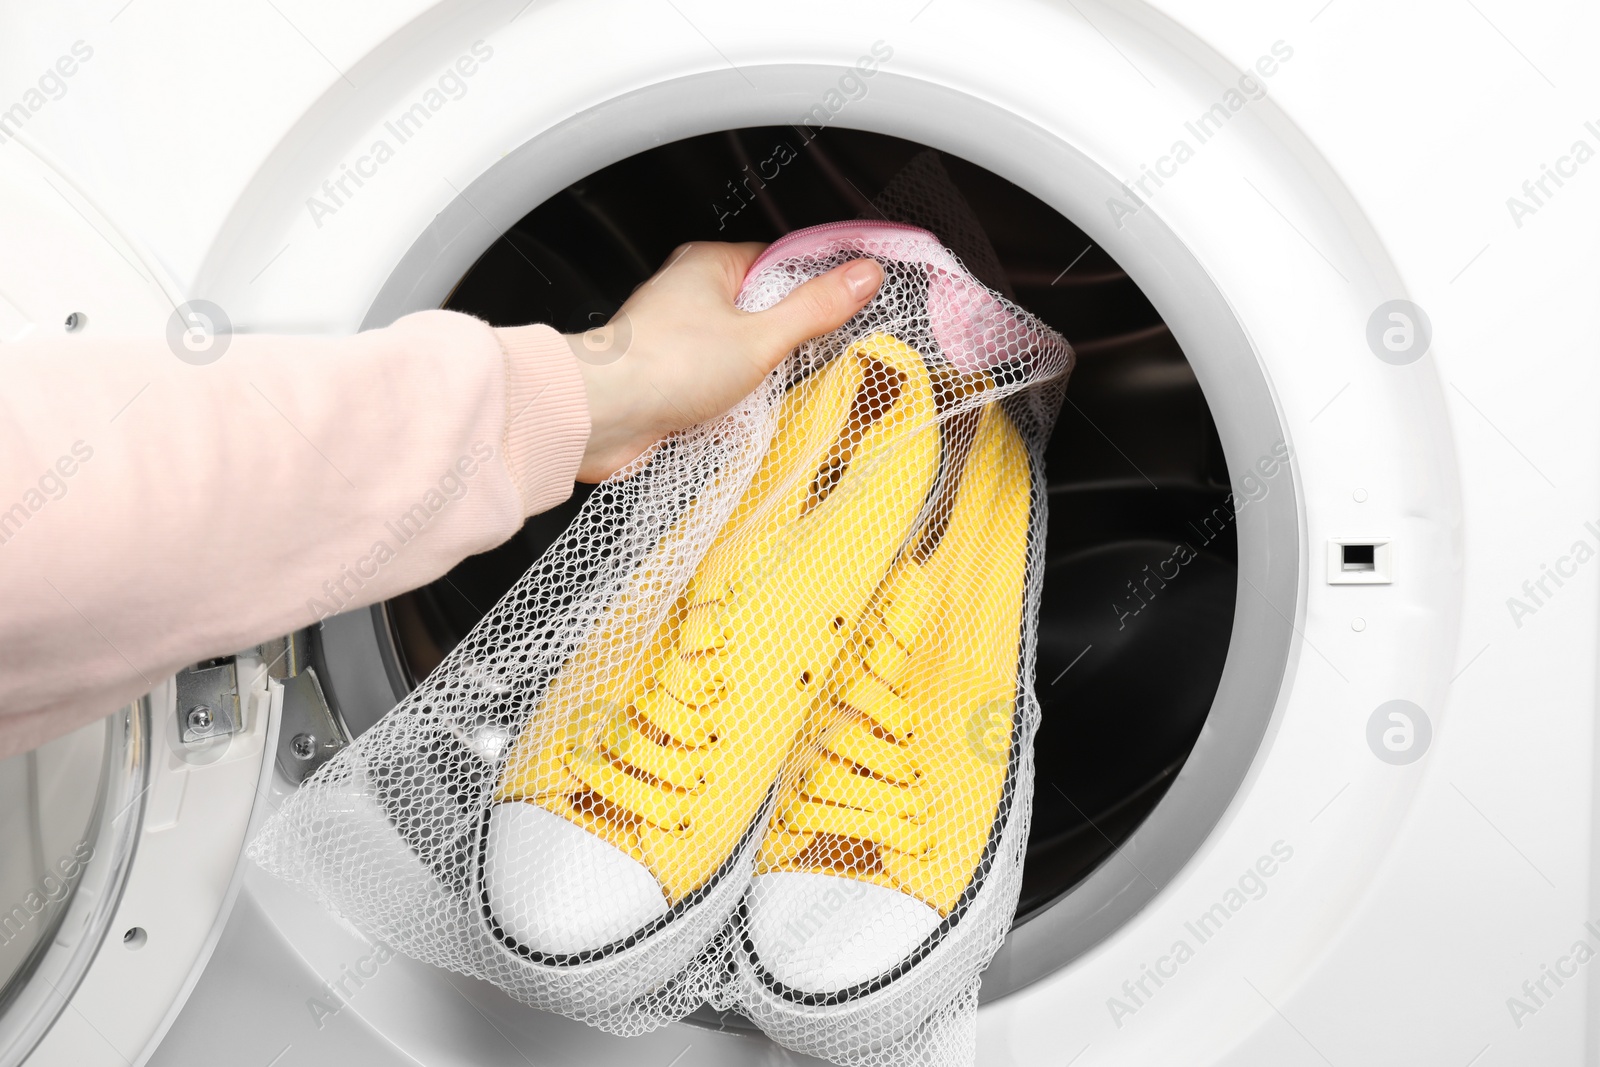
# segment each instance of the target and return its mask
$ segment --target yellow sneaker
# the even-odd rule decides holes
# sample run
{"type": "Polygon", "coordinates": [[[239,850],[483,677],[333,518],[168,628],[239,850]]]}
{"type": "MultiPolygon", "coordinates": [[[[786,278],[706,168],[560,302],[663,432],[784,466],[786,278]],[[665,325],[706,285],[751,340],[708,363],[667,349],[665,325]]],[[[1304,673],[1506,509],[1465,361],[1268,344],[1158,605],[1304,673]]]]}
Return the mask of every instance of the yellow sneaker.
{"type": "Polygon", "coordinates": [[[566,968],[662,948],[627,976],[662,975],[700,949],[735,909],[759,842],[779,771],[800,736],[854,625],[923,508],[937,469],[939,441],[932,384],[920,354],[881,333],[858,342],[783,399],[774,440],[739,503],[654,636],[630,656],[611,635],[628,628],[600,624],[558,675],[502,772],[481,836],[480,876],[484,916],[499,942],[533,965],[566,968]]]}
{"type": "Polygon", "coordinates": [[[1016,897],[1026,799],[1019,800],[1018,687],[1033,486],[1028,451],[1001,406],[992,403],[978,415],[956,416],[945,426],[946,460],[930,520],[911,539],[868,608],[824,695],[833,720],[778,800],[742,911],[743,951],[738,954],[745,1000],[756,1022],[783,1043],[807,1052],[892,1042],[896,1028],[920,1017],[915,1003],[939,1003],[953,991],[940,987],[975,975],[1004,934],[1016,897]]]}

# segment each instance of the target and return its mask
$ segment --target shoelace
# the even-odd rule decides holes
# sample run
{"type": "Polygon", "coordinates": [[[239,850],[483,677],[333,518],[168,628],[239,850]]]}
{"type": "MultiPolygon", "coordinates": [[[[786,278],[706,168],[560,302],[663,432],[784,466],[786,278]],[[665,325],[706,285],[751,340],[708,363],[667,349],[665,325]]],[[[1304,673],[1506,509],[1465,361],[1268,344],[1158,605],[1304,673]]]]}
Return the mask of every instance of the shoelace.
{"type": "Polygon", "coordinates": [[[832,702],[841,722],[822,739],[821,748],[778,813],[779,826],[788,833],[853,839],[912,856],[923,856],[936,844],[926,821],[932,791],[909,746],[917,728],[915,710],[903,695],[917,641],[925,632],[937,585],[924,566],[909,555],[901,561],[889,595],[868,612],[859,642],[860,660],[838,688],[832,702]]]}
{"type": "Polygon", "coordinates": [[[601,709],[601,719],[570,739],[561,760],[569,773],[620,811],[669,833],[688,832],[691,799],[703,790],[705,758],[718,739],[717,707],[726,696],[727,682],[719,667],[731,632],[726,623],[730,600],[719,598],[691,604],[681,624],[675,653],[623,704],[601,709]]]}
{"type": "MultiPolygon", "coordinates": [[[[775,823],[789,838],[788,854],[792,858],[805,848],[804,841],[845,839],[915,857],[928,856],[938,845],[927,819],[933,791],[909,747],[917,728],[916,711],[904,695],[917,643],[925,638],[940,584],[926,565],[942,538],[954,504],[954,495],[980,415],[972,411],[954,417],[945,430],[947,472],[926,522],[891,572],[891,579],[866,613],[858,640],[860,659],[834,689],[832,708],[839,720],[781,805],[775,823]]],[[[943,405],[991,388],[989,377],[949,374],[934,381],[943,405]]],[[[825,857],[828,864],[869,865],[873,859],[857,846],[825,857]]]]}
{"type": "MultiPolygon", "coordinates": [[[[579,715],[561,758],[564,768],[584,786],[620,812],[669,835],[689,833],[693,800],[706,786],[704,766],[721,733],[715,712],[728,694],[728,680],[722,668],[727,645],[733,634],[729,616],[752,571],[764,569],[775,545],[764,544],[747,553],[742,570],[732,579],[695,582],[718,592],[716,596],[691,601],[681,622],[674,655],[623,704],[600,709],[600,722],[579,715]]],[[[865,376],[842,433],[816,471],[798,521],[815,509],[841,480],[868,428],[890,416],[900,393],[881,390],[896,372],[875,362],[865,376]]]]}

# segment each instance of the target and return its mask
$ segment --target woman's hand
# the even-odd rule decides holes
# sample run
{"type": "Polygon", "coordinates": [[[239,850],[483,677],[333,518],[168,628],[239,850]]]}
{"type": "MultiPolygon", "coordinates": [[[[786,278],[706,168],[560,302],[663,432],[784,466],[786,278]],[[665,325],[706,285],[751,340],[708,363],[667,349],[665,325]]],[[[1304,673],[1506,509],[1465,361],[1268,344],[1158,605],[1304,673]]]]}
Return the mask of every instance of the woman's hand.
{"type": "Polygon", "coordinates": [[[771,309],[753,314],[736,309],[733,303],[748,269],[765,246],[758,243],[704,243],[680,246],[654,276],[638,288],[604,329],[569,337],[585,380],[592,428],[577,477],[584,482],[602,481],[668,434],[719,416],[744,397],[798,344],[839,327],[870,300],[883,280],[880,266],[869,258],[852,261],[801,285],[771,309]]]}

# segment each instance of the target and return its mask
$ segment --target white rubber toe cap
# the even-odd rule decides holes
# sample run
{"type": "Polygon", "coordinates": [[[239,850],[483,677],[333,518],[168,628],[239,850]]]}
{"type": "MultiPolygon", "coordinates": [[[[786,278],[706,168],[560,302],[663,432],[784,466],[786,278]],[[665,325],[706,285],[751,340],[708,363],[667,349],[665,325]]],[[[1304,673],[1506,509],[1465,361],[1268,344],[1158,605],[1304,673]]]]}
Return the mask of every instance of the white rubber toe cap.
{"type": "Polygon", "coordinates": [[[811,873],[774,873],[755,877],[750,893],[748,932],[760,964],[776,979],[792,989],[815,993],[834,993],[877,977],[903,963],[934,931],[942,920],[936,911],[920,901],[895,890],[850,878],[811,873]]]}
{"type": "Polygon", "coordinates": [[[545,954],[569,954],[601,948],[629,935],[669,911],[661,885],[644,865],[568,820],[531,803],[513,802],[495,806],[490,812],[484,866],[485,885],[492,914],[499,927],[522,946],[545,954]]]}

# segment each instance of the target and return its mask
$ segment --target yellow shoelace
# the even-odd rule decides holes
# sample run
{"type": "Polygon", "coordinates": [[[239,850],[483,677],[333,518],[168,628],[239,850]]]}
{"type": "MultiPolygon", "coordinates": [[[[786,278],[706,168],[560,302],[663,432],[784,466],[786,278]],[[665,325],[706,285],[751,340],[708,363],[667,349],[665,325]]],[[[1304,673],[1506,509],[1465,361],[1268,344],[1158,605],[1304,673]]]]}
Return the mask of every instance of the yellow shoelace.
{"type": "Polygon", "coordinates": [[[915,856],[925,854],[936,842],[925,824],[932,793],[907,744],[917,732],[916,711],[902,695],[913,660],[913,653],[937,592],[936,583],[910,554],[898,563],[891,595],[869,609],[856,645],[859,660],[854,670],[840,679],[831,703],[840,722],[822,738],[820,749],[778,812],[778,823],[787,833],[852,839],[915,856]]]}
{"type": "Polygon", "coordinates": [[[763,850],[759,868],[844,872],[908,891],[943,911],[964,884],[986,837],[983,813],[998,796],[1009,746],[1014,685],[1002,634],[1021,608],[1022,556],[1029,499],[1027,455],[1002,411],[954,417],[946,428],[947,468],[924,526],[897,560],[866,611],[827,690],[813,733],[819,740],[781,798],[763,850]],[[993,636],[995,649],[953,646],[993,636]]]}
{"type": "MultiPolygon", "coordinates": [[[[767,544],[750,547],[736,560],[711,565],[694,580],[674,613],[682,621],[661,636],[676,652],[624,702],[604,709],[595,719],[577,718],[561,761],[567,771],[616,812],[673,835],[689,832],[692,801],[706,787],[705,768],[720,734],[716,713],[727,694],[729,682],[722,668],[723,655],[734,632],[728,617],[747,584],[762,579],[784,537],[776,534],[767,544]],[[721,577],[734,567],[738,568],[733,577],[721,577]]],[[[829,496],[850,465],[853,452],[871,426],[891,414],[899,394],[896,371],[877,363],[858,393],[842,433],[823,458],[812,479],[804,508],[784,526],[789,530],[829,496]]],[[[804,687],[813,682],[808,674],[796,680],[804,687]]],[[[835,619],[836,630],[850,621],[835,619]]]]}
{"type": "Polygon", "coordinates": [[[688,829],[688,801],[705,787],[704,763],[719,734],[715,711],[727,693],[727,681],[720,670],[721,655],[731,634],[725,619],[736,586],[724,586],[724,597],[691,604],[683,616],[675,642],[681,654],[669,658],[627,703],[609,708],[599,723],[577,721],[561,762],[573,776],[614,807],[663,831],[678,833],[688,829]]]}

